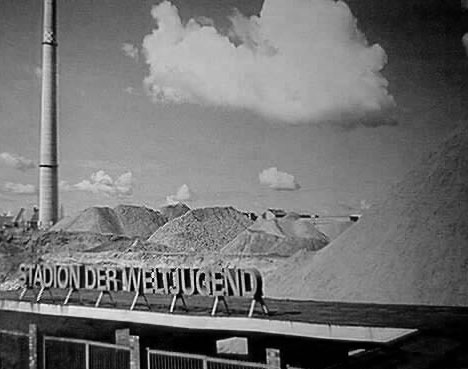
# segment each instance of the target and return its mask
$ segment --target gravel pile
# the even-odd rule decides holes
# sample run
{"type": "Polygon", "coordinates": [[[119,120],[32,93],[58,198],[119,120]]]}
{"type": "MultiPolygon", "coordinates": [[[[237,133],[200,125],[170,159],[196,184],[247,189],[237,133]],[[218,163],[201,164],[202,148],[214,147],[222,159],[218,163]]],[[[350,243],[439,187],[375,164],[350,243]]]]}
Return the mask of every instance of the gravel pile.
{"type": "Polygon", "coordinates": [[[289,214],[283,218],[267,220],[260,218],[250,227],[241,233],[223,248],[222,252],[228,254],[267,254],[285,256],[289,256],[301,249],[305,249],[311,251],[316,251],[326,246],[329,242],[328,237],[324,234],[316,229],[313,223],[310,219],[302,219],[297,215],[293,214],[289,214]]]}
{"type": "Polygon", "coordinates": [[[229,242],[253,223],[248,216],[231,207],[213,207],[190,210],[180,217],[174,219],[157,230],[148,240],[153,243],[168,246],[171,250],[178,251],[218,251],[229,242]]]}
{"type": "Polygon", "coordinates": [[[87,232],[105,234],[109,233],[119,235],[124,235],[130,237],[137,237],[142,239],[146,239],[150,236],[160,227],[167,222],[167,218],[159,212],[142,206],[120,205],[113,209],[106,207],[92,207],[84,210],[74,217],[69,217],[62,220],[52,227],[50,231],[87,232]]]}
{"type": "Polygon", "coordinates": [[[62,230],[72,232],[82,232],[103,233],[124,234],[124,230],[119,218],[112,208],[104,207],[91,207],[80,212],[76,217],[70,218],[66,218],[60,221],[51,228],[51,231],[57,231],[62,230]]]}
{"type": "Polygon", "coordinates": [[[170,221],[174,219],[183,215],[191,209],[185,204],[181,203],[176,203],[178,204],[173,204],[162,207],[158,211],[165,217],[167,221],[170,221]]]}
{"type": "Polygon", "coordinates": [[[120,205],[113,209],[121,223],[124,235],[131,237],[138,237],[142,239],[146,239],[152,235],[156,230],[167,222],[167,218],[159,212],[142,206],[120,205]]]}
{"type": "Polygon", "coordinates": [[[384,199],[367,211],[357,224],[350,228],[324,249],[316,253],[309,253],[285,264],[269,277],[265,284],[268,296],[288,298],[390,303],[445,305],[468,305],[468,129],[459,130],[449,137],[437,151],[430,154],[398,184],[392,188],[384,199]]]}

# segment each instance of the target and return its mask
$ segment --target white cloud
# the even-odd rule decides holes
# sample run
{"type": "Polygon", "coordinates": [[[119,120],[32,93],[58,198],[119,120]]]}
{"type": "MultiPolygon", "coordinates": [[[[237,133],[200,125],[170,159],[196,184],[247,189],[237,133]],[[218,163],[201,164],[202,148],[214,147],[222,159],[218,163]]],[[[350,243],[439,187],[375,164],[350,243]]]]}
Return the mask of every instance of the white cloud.
{"type": "Polygon", "coordinates": [[[36,193],[36,188],[34,185],[28,184],[15,183],[11,182],[6,182],[3,187],[5,191],[14,194],[25,194],[27,195],[36,193]]]}
{"type": "Polygon", "coordinates": [[[192,194],[190,189],[187,184],[182,184],[184,185],[180,186],[176,193],[177,194],[170,195],[166,197],[166,200],[167,204],[174,204],[180,202],[188,201],[192,198],[192,194]]]}
{"type": "Polygon", "coordinates": [[[367,210],[371,208],[371,204],[369,203],[364,199],[363,198],[360,202],[360,209],[363,210],[367,210]]]}
{"type": "Polygon", "coordinates": [[[114,186],[118,194],[122,196],[129,196],[133,194],[133,176],[131,172],[128,172],[123,174],[116,179],[114,183],[114,186]]]}
{"type": "Polygon", "coordinates": [[[124,92],[130,95],[137,96],[141,96],[142,94],[135,88],[131,86],[126,86],[128,87],[124,88],[124,92]]]}
{"type": "Polygon", "coordinates": [[[96,194],[103,194],[107,196],[118,197],[122,197],[131,196],[133,193],[133,176],[131,172],[124,173],[115,179],[115,180],[103,170],[99,170],[91,175],[89,179],[84,180],[71,186],[67,181],[60,181],[59,188],[63,191],[77,191],[90,192],[96,194]]]}
{"type": "Polygon", "coordinates": [[[4,152],[0,154],[0,161],[1,161],[6,165],[12,168],[14,168],[22,171],[26,171],[26,170],[35,168],[35,163],[31,160],[16,154],[5,152],[4,152]]]}
{"type": "Polygon", "coordinates": [[[143,39],[143,50],[150,73],[145,79],[145,85],[155,101],[180,103],[184,102],[249,109],[267,117],[289,122],[311,122],[333,113],[348,112],[358,114],[377,111],[394,103],[387,90],[387,80],[379,73],[387,62],[385,51],[378,45],[369,45],[356,25],[356,20],[344,2],[328,0],[266,0],[259,16],[246,17],[236,12],[231,18],[232,26],[228,36],[222,35],[208,22],[200,22],[193,19],[182,25],[177,8],[167,1],[153,7],[151,13],[159,26],[143,39]]]}
{"type": "Polygon", "coordinates": [[[59,190],[66,192],[72,191],[73,189],[73,185],[70,185],[67,181],[63,180],[62,179],[59,183],[59,190]]]}
{"type": "Polygon", "coordinates": [[[266,169],[259,173],[259,179],[260,183],[267,186],[272,189],[277,190],[295,190],[300,188],[299,184],[296,181],[294,176],[285,172],[278,171],[276,167],[271,167],[273,168],[266,169]]]}
{"type": "Polygon", "coordinates": [[[136,47],[132,44],[128,43],[124,43],[122,46],[122,50],[126,56],[127,56],[133,59],[138,60],[139,55],[139,51],[137,47],[136,47]]]}

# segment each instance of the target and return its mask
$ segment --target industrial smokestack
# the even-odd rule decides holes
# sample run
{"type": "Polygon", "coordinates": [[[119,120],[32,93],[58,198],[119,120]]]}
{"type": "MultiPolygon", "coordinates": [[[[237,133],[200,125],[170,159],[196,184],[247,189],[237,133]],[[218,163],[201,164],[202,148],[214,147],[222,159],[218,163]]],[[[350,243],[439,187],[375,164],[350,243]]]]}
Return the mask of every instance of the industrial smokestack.
{"type": "Polygon", "coordinates": [[[57,140],[57,49],[56,0],[43,0],[43,29],[42,52],[42,90],[41,113],[40,153],[39,176],[39,226],[46,229],[58,221],[58,175],[57,140]]]}

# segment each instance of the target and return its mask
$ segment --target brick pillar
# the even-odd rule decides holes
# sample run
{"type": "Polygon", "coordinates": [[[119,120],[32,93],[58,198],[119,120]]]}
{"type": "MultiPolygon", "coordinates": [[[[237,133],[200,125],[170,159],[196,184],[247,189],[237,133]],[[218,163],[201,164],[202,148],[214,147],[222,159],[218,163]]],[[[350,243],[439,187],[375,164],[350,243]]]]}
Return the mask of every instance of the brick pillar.
{"type": "Polygon", "coordinates": [[[117,345],[126,346],[128,347],[130,344],[130,329],[126,328],[128,329],[119,329],[115,331],[115,342],[117,345]]]}
{"type": "Polygon", "coordinates": [[[29,324],[28,346],[29,348],[29,369],[37,369],[37,326],[34,324],[29,324]]]}
{"type": "Polygon", "coordinates": [[[130,354],[130,369],[140,369],[140,349],[139,336],[130,335],[130,329],[120,329],[115,331],[115,343],[119,345],[128,347],[131,349],[130,354]]]}
{"type": "Polygon", "coordinates": [[[266,351],[266,362],[267,366],[271,369],[280,369],[281,365],[280,350],[278,349],[267,348],[266,351]]]}
{"type": "Polygon", "coordinates": [[[139,336],[132,336],[134,335],[130,336],[130,340],[129,345],[131,349],[130,356],[130,369],[140,369],[140,349],[139,336]]]}

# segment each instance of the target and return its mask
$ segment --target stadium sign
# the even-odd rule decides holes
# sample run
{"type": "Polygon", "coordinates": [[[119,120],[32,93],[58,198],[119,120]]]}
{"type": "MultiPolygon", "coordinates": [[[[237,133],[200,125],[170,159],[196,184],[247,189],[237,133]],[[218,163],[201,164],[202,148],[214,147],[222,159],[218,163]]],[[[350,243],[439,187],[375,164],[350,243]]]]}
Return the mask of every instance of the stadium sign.
{"type": "Polygon", "coordinates": [[[140,294],[185,295],[255,297],[262,297],[262,279],[260,274],[256,269],[218,268],[187,268],[181,267],[177,268],[157,267],[150,268],[128,267],[118,267],[86,265],[52,264],[21,264],[20,269],[20,281],[25,288],[39,288],[82,289],[115,292],[119,291],[136,292],[140,294]]]}

